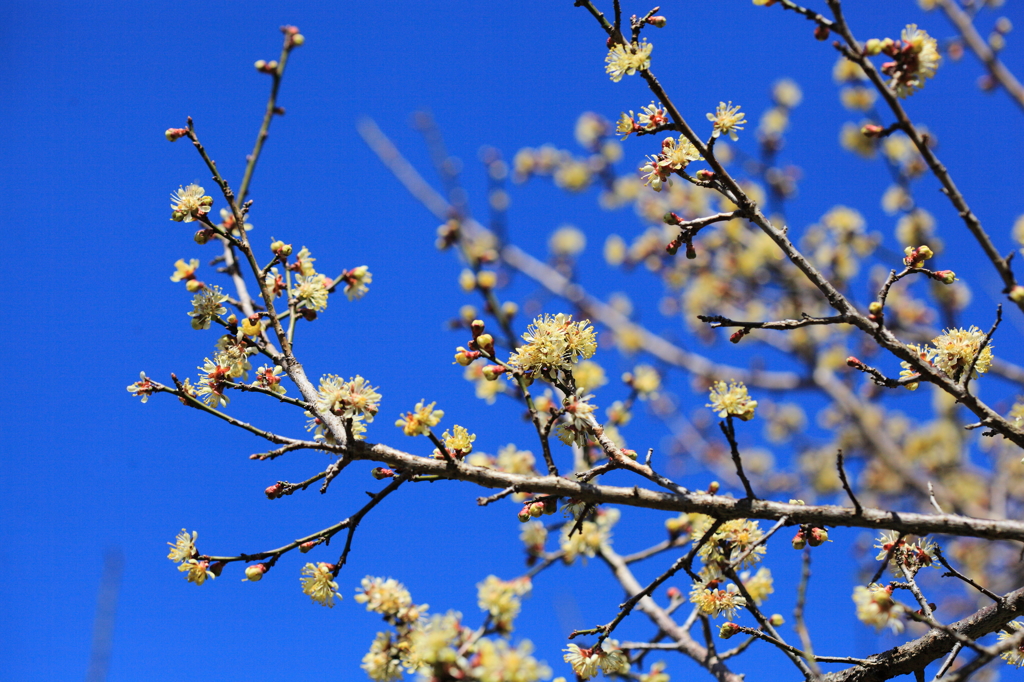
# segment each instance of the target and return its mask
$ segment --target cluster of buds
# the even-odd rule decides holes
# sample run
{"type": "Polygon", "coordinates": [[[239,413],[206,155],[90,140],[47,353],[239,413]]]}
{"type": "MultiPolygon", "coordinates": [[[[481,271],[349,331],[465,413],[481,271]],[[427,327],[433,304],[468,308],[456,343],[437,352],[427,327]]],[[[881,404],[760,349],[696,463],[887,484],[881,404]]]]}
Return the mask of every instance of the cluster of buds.
{"type": "Polygon", "coordinates": [[[280,240],[276,240],[271,243],[270,247],[271,251],[275,254],[282,263],[286,263],[288,258],[293,253],[293,247],[291,244],[287,244],[280,240]]]}
{"type": "Polygon", "coordinates": [[[286,39],[285,48],[289,50],[295,47],[303,45],[305,40],[304,36],[300,33],[298,27],[289,25],[280,27],[281,32],[285,35],[286,39]]]}
{"type": "Polygon", "coordinates": [[[934,253],[926,244],[918,247],[906,247],[905,252],[905,257],[903,261],[906,266],[910,268],[922,268],[925,261],[935,256],[934,253]]]}
{"type": "Polygon", "coordinates": [[[792,541],[793,548],[797,550],[803,550],[808,544],[812,547],[816,547],[821,545],[829,540],[828,531],[824,528],[805,524],[801,526],[792,541]]]}
{"type": "MultiPolygon", "coordinates": [[[[685,255],[687,259],[692,260],[697,258],[697,253],[693,245],[693,239],[697,232],[685,229],[680,232],[679,236],[668,244],[664,250],[671,255],[676,255],[680,247],[685,246],[685,255]]],[[[684,221],[679,215],[673,212],[670,212],[664,215],[663,220],[667,225],[674,226],[680,226],[684,221]]]]}
{"type": "MultiPolygon", "coordinates": [[[[485,324],[482,320],[476,319],[469,324],[473,337],[468,343],[468,349],[461,346],[457,347],[457,352],[454,360],[460,365],[467,366],[481,357],[494,358],[494,340],[492,335],[485,332],[485,324]]],[[[505,366],[500,365],[489,365],[482,371],[488,381],[493,381],[506,372],[505,366]]]]}
{"type": "Polygon", "coordinates": [[[517,517],[521,523],[525,523],[533,519],[541,516],[554,514],[558,509],[558,498],[553,496],[547,496],[543,498],[529,500],[524,503],[523,508],[518,512],[517,517]]]}
{"type": "Polygon", "coordinates": [[[260,59],[255,62],[254,66],[257,71],[267,74],[275,74],[278,67],[278,62],[275,60],[268,61],[260,59]]]}

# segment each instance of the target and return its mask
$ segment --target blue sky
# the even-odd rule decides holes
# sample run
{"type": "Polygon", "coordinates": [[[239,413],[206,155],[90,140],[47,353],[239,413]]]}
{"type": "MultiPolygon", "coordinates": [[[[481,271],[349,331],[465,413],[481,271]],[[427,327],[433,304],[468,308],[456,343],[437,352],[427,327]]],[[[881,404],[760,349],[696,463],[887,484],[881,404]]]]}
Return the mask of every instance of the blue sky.
{"type": "MultiPolygon", "coordinates": [[[[471,204],[483,212],[485,177],[476,157],[481,146],[494,145],[509,159],[517,149],[547,142],[574,150],[573,127],[580,112],[594,110],[610,118],[651,101],[638,78],[612,84],[603,72],[604,38],[593,20],[569,0],[513,3],[23,2],[0,7],[2,78],[0,155],[5,165],[4,354],[10,381],[2,396],[0,582],[0,655],[9,681],[84,677],[105,553],[124,556],[109,680],[172,680],[186,673],[226,679],[360,679],[357,666],[379,623],[350,597],[364,574],[395,576],[434,611],[459,610],[479,623],[474,584],[493,573],[508,579],[523,570],[514,505],[475,506],[476,489],[451,483],[410,486],[365,520],[339,582],[346,599],[331,611],[314,606],[299,590],[300,557],[286,557],[260,585],[241,583],[237,570],[199,588],[185,582],[166,558],[166,545],[180,528],[197,529],[202,551],[230,553],[275,547],[344,518],[380,485],[354,466],[323,497],[313,492],[268,502],[262,490],[279,479],[302,480],[326,465],[320,453],[301,453],[271,462],[249,462],[261,443],[159,397],[142,406],[123,390],[143,369],[158,379],[193,375],[216,338],[188,326],[188,295],[167,279],[177,258],[208,258],[185,227],[168,221],[168,192],[197,179],[211,191],[207,172],[188,143],[168,144],[162,132],[192,116],[201,137],[229,180],[238,183],[262,114],[269,80],[252,69],[253,60],[277,58],[281,24],[298,25],[308,41],[294,54],[279,97],[288,114],[276,120],[252,187],[254,242],[268,244],[271,236],[310,248],[326,272],[367,263],[375,276],[370,296],[352,304],[337,300],[315,325],[301,329],[297,351],[310,373],[361,374],[380,387],[385,399],[376,437],[412,449],[388,423],[422,397],[439,401],[453,423],[470,424],[488,453],[511,440],[530,447],[516,408],[483,406],[449,358],[465,334],[447,332],[445,323],[469,300],[456,286],[460,264],[433,248],[436,221],[394,181],[355,133],[358,117],[372,116],[419,168],[429,169],[429,154],[408,121],[416,110],[430,109],[463,168],[471,204]]],[[[892,221],[878,207],[886,173],[838,149],[837,132],[846,119],[831,79],[835,50],[812,39],[806,20],[736,0],[663,6],[669,26],[652,32],[655,70],[686,116],[699,125],[720,99],[742,104],[753,120],[768,106],[771,82],[789,76],[804,88],[783,156],[803,169],[799,198],[789,207],[792,224],[802,229],[838,202],[858,207],[892,247],[892,221]]],[[[1021,114],[1003,94],[979,95],[972,86],[981,68],[969,57],[945,67],[907,107],[940,139],[940,155],[1004,253],[1012,248],[1008,227],[1024,210],[1021,114]]],[[[566,633],[610,620],[621,592],[594,562],[583,570],[558,568],[540,577],[516,629],[559,674],[566,633]]],[[[514,188],[509,218],[512,240],[542,258],[548,233],[564,222],[584,227],[595,262],[606,234],[638,235],[644,228],[631,212],[598,211],[595,192],[566,198],[540,181],[514,188]]],[[[820,653],[866,654],[887,643],[856,623],[849,597],[855,531],[835,531],[836,542],[815,555],[811,626],[820,653]]],[[[943,265],[975,277],[970,322],[987,328],[998,296],[999,282],[930,180],[919,189],[953,249],[943,265]]],[[[951,34],[942,17],[922,14],[913,3],[857,3],[847,11],[859,37],[894,35],[912,20],[940,37],[951,34]]],[[[679,336],[678,320],[661,320],[653,313],[659,285],[639,272],[617,285],[600,265],[580,272],[583,283],[600,296],[625,287],[658,330],[679,336]]],[[[615,536],[620,552],[633,551],[661,538],[663,515],[628,511],[615,536]]],[[[242,418],[298,435],[302,421],[261,401],[239,399],[231,404],[242,418]]],[[[767,651],[735,664],[766,679],[793,675],[780,655],[767,651]]],[[[789,616],[797,565],[780,560],[774,609],[789,616]]],[[[664,433],[641,415],[625,434],[638,447],[657,446],[664,433]]],[[[678,376],[672,385],[688,410],[705,402],[678,376]]],[[[1004,60],[1020,72],[1024,60],[1012,34],[1004,60]]],[[[650,627],[634,617],[623,637],[649,637],[650,627]]],[[[651,152],[643,142],[628,142],[625,164],[651,152]]],[[[611,377],[629,365],[609,351],[604,358],[611,377]]],[[[691,669],[680,658],[668,658],[670,673],[691,669]]],[[[1020,333],[1021,318],[1010,311],[1006,329],[1020,333]]],[[[693,471],[688,485],[705,485],[709,475],[693,471]]],[[[1024,16],[1011,6],[1003,13],[1024,27],[1024,16]]],[[[1021,353],[1007,340],[1004,358],[1021,353]]],[[[334,560],[334,548],[312,560],[334,560]]],[[[647,11],[626,1],[626,13],[647,11]]]]}

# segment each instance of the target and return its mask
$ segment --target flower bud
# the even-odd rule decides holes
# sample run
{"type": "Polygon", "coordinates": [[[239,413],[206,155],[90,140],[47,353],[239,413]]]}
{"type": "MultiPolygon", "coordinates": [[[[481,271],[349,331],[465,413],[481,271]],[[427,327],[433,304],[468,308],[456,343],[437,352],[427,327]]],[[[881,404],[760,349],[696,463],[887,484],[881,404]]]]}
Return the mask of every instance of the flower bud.
{"type": "Polygon", "coordinates": [[[882,52],[883,46],[882,40],[872,38],[865,43],[864,50],[864,54],[867,56],[875,56],[882,52]]]}
{"type": "Polygon", "coordinates": [[[725,622],[720,628],[719,636],[723,639],[728,639],[735,635],[740,633],[740,626],[732,622],[725,622]]]}
{"type": "Polygon", "coordinates": [[[229,326],[237,326],[238,320],[236,314],[232,314],[227,317],[226,322],[229,326]]]}
{"type": "Polygon", "coordinates": [[[635,450],[627,449],[622,449],[621,451],[623,455],[635,461],[637,458],[637,453],[635,450]]]}
{"type": "Polygon", "coordinates": [[[876,315],[882,312],[883,307],[881,303],[877,301],[873,301],[869,306],[869,312],[874,315],[876,315]]]}
{"type": "Polygon", "coordinates": [[[172,212],[171,220],[177,222],[182,222],[186,216],[186,212],[176,210],[172,212]]]}
{"type": "Polygon", "coordinates": [[[884,130],[883,127],[876,124],[865,124],[860,131],[863,136],[870,138],[879,137],[884,130]]]}
{"type": "Polygon", "coordinates": [[[255,69],[259,71],[265,71],[267,64],[266,60],[259,59],[254,64],[255,69]]]}
{"type": "Polygon", "coordinates": [[[525,523],[529,521],[533,518],[529,507],[525,507],[520,510],[517,516],[519,521],[522,523],[525,523]]]}
{"type": "Polygon", "coordinates": [[[950,270],[944,270],[940,271],[935,271],[932,276],[939,281],[945,284],[951,284],[957,280],[954,272],[950,270]]]}
{"type": "Polygon", "coordinates": [[[485,351],[489,351],[493,350],[493,339],[492,335],[485,333],[478,335],[475,340],[478,348],[485,351]]]}
{"type": "Polygon", "coordinates": [[[1024,286],[1016,285],[1009,293],[1010,300],[1016,303],[1020,303],[1024,302],[1024,286]]]}
{"type": "Polygon", "coordinates": [[[168,141],[173,142],[187,135],[188,134],[188,130],[184,128],[170,128],[165,131],[165,136],[168,141]]]}
{"type": "Polygon", "coordinates": [[[672,586],[667,589],[666,593],[668,597],[672,600],[679,599],[682,595],[680,590],[678,587],[672,586]]]}
{"type": "Polygon", "coordinates": [[[799,530],[793,538],[792,543],[793,548],[797,550],[801,550],[805,548],[807,544],[805,536],[803,530],[799,530]]]}
{"type": "Polygon", "coordinates": [[[279,497],[281,490],[283,486],[281,481],[270,486],[265,489],[265,493],[268,499],[274,499],[279,497]]]}
{"type": "Polygon", "coordinates": [[[299,549],[301,553],[307,553],[317,545],[317,541],[309,541],[300,545],[299,549]]]}
{"type": "Polygon", "coordinates": [[[482,271],[477,274],[477,283],[480,288],[486,290],[493,289],[497,283],[497,277],[495,272],[491,271],[482,271]]]}
{"type": "Polygon", "coordinates": [[[658,15],[647,18],[647,23],[648,23],[658,28],[663,28],[667,23],[667,18],[663,16],[658,15]]]}
{"type": "Polygon", "coordinates": [[[830,31],[828,27],[819,25],[815,28],[813,36],[819,41],[823,41],[828,39],[830,35],[830,31]]]}
{"type": "Polygon", "coordinates": [[[505,367],[498,365],[489,365],[483,368],[482,373],[486,380],[490,381],[494,381],[503,375],[506,371],[505,367]]]}
{"type": "Polygon", "coordinates": [[[260,581],[267,570],[266,566],[262,563],[251,565],[245,569],[245,580],[256,582],[260,581]]]}
{"type": "Polygon", "coordinates": [[[189,293],[194,293],[206,287],[203,282],[194,279],[186,281],[186,288],[189,293]]]}
{"type": "Polygon", "coordinates": [[[304,44],[305,39],[303,34],[294,34],[291,39],[292,44],[296,46],[300,46],[304,44]]]}
{"type": "Polygon", "coordinates": [[[505,317],[506,319],[510,319],[518,313],[519,307],[515,302],[507,301],[501,305],[501,312],[505,317]]]}
{"type": "Polygon", "coordinates": [[[388,468],[381,467],[377,467],[372,469],[370,473],[375,479],[380,480],[393,477],[395,475],[393,470],[388,468]]]}
{"type": "Polygon", "coordinates": [[[712,481],[709,485],[707,489],[707,494],[711,495],[715,495],[718,491],[720,487],[720,483],[717,481],[712,481]]]}
{"type": "Polygon", "coordinates": [[[819,546],[828,540],[828,533],[826,529],[818,527],[815,527],[811,529],[808,543],[813,547],[819,546]]]}
{"type": "Polygon", "coordinates": [[[783,625],[785,621],[782,615],[777,613],[772,615],[769,619],[770,624],[775,627],[783,625]]]}
{"type": "Polygon", "coordinates": [[[535,502],[529,505],[529,513],[531,517],[537,518],[543,515],[545,510],[544,503],[542,502],[535,502]]]}

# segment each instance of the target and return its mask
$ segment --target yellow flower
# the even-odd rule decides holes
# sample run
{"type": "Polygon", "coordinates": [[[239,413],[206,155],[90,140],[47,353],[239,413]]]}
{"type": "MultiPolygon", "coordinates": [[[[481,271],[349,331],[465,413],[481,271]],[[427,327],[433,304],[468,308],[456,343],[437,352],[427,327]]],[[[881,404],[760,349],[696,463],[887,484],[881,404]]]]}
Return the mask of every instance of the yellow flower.
{"type": "Polygon", "coordinates": [[[199,259],[191,259],[187,264],[184,259],[180,259],[175,262],[176,271],[171,275],[170,280],[176,282],[194,279],[194,275],[199,266],[199,259]]]}
{"type": "Polygon", "coordinates": [[[184,527],[177,536],[175,543],[167,543],[171,548],[167,558],[176,562],[182,562],[192,558],[197,554],[195,543],[197,532],[193,530],[191,537],[184,527]]]}
{"type": "Polygon", "coordinates": [[[204,189],[196,184],[191,184],[171,194],[172,204],[172,215],[171,219],[177,222],[191,222],[206,215],[209,211],[213,201],[212,197],[204,195],[204,189]]]}
{"type": "Polygon", "coordinates": [[[472,444],[476,438],[476,434],[470,434],[466,428],[458,425],[454,425],[451,434],[446,430],[442,435],[442,439],[445,446],[449,451],[460,453],[464,455],[472,452],[473,447],[472,444]]]}
{"type": "Polygon", "coordinates": [[[633,75],[638,70],[647,70],[650,65],[650,56],[654,46],[643,39],[640,44],[615,44],[610,50],[605,60],[606,64],[605,69],[613,82],[619,82],[624,75],[633,75]]]}
{"type": "Polygon", "coordinates": [[[732,381],[727,385],[725,381],[716,381],[711,388],[709,396],[710,402],[707,406],[712,408],[717,414],[720,419],[729,416],[734,416],[744,421],[748,421],[754,417],[757,401],[751,400],[743,383],[732,381]]]}
{"type": "Polygon", "coordinates": [[[395,426],[402,429],[406,436],[427,435],[431,427],[436,426],[444,416],[444,411],[434,409],[436,401],[424,406],[424,401],[419,401],[416,405],[413,412],[409,412],[395,422],[395,426]]]}
{"type": "Polygon", "coordinates": [[[746,603],[746,599],[738,594],[738,588],[731,583],[726,590],[717,588],[717,580],[711,588],[700,582],[694,584],[689,597],[690,602],[697,606],[701,613],[713,617],[723,614],[730,620],[734,618],[736,609],[744,607],[746,603]]]}
{"type": "Polygon", "coordinates": [[[714,113],[708,113],[706,116],[709,121],[713,122],[713,130],[712,137],[717,138],[720,134],[725,133],[734,141],[738,140],[737,130],[744,130],[745,114],[739,112],[740,105],[733,107],[730,100],[728,104],[721,102],[714,113]]]}
{"type": "Polygon", "coordinates": [[[931,361],[955,381],[959,381],[963,372],[968,368],[977,356],[973,378],[989,371],[993,357],[990,342],[981,350],[981,346],[986,340],[986,334],[976,327],[972,326],[966,330],[959,328],[945,330],[943,334],[933,339],[932,344],[936,347],[931,361]]]}
{"type": "Polygon", "coordinates": [[[197,585],[203,584],[207,578],[216,578],[215,574],[209,570],[209,561],[199,561],[195,559],[189,559],[179,565],[178,570],[186,573],[186,580],[197,585]]]}
{"type": "Polygon", "coordinates": [[[868,587],[860,586],[855,587],[852,598],[857,606],[857,616],[859,620],[878,629],[889,626],[895,634],[901,632],[904,625],[900,619],[905,610],[903,606],[895,602],[892,598],[890,589],[872,583],[868,587]]]}
{"type": "Polygon", "coordinates": [[[333,608],[335,598],[341,599],[341,596],[337,593],[338,587],[337,583],[333,581],[333,574],[334,566],[327,563],[321,562],[316,564],[308,563],[302,568],[302,589],[313,601],[329,608],[333,608]]]}
{"type": "MultiPolygon", "coordinates": [[[[1024,666],[1024,644],[1019,644],[1015,649],[1010,649],[999,656],[1009,664],[1018,667],[1024,666]]],[[[1014,636],[1021,630],[1024,629],[1024,624],[1018,621],[1011,621],[1005,625],[1013,630],[1013,634],[1002,630],[998,634],[998,640],[997,644],[1001,643],[1014,636]]]]}
{"type": "Polygon", "coordinates": [[[344,293],[350,301],[361,298],[368,292],[368,286],[372,281],[372,273],[368,270],[368,266],[363,265],[347,271],[341,276],[341,280],[345,282],[344,293]]]}

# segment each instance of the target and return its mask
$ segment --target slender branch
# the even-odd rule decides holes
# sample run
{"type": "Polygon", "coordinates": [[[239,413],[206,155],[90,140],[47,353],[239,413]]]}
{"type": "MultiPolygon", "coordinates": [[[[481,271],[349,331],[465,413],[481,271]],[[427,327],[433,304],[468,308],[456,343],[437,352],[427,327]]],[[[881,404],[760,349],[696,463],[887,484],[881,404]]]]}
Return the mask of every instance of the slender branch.
{"type": "Polygon", "coordinates": [[[732,415],[727,415],[727,418],[718,424],[729,442],[732,459],[738,476],[744,488],[747,499],[758,499],[752,489],[750,482],[743,469],[741,457],[736,439],[733,419],[732,415]]]}
{"type": "MultiPolygon", "coordinates": [[[[842,450],[839,448],[837,455],[837,466],[838,472],[843,488],[854,505],[855,513],[860,514],[863,508],[856,497],[847,479],[847,476],[843,464],[844,462],[842,450]]],[[[939,510],[940,514],[943,511],[939,510]]]]}
{"type": "Polygon", "coordinates": [[[978,32],[974,26],[970,16],[963,12],[956,0],[937,0],[936,3],[943,11],[956,28],[968,46],[985,66],[993,79],[1001,85],[1020,108],[1024,111],[1024,87],[998,57],[997,53],[990,48],[987,42],[978,32]]]}

